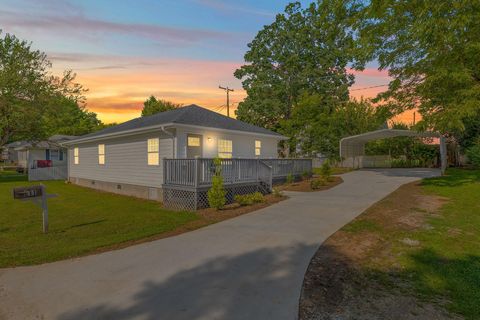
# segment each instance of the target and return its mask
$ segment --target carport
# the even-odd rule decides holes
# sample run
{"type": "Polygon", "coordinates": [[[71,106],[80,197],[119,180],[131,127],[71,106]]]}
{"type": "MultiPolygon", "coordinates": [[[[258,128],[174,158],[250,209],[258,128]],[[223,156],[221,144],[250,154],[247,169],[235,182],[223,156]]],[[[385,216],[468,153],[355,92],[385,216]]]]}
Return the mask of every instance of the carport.
{"type": "Polygon", "coordinates": [[[399,137],[439,138],[441,169],[443,175],[447,166],[447,160],[445,139],[441,134],[434,132],[419,132],[410,130],[396,129],[382,129],[380,130],[372,131],[357,135],[346,137],[340,140],[340,156],[342,160],[342,167],[363,168],[367,157],[365,154],[365,145],[367,142],[381,139],[399,137]]]}

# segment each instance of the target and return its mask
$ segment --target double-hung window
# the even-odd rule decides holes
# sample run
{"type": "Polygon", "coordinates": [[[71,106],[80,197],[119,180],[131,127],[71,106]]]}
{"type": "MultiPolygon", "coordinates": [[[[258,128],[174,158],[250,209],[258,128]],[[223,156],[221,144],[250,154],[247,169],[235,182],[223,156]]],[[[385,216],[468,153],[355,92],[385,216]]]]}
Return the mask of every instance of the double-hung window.
{"type": "Polygon", "coordinates": [[[233,145],[232,140],[220,139],[218,141],[218,156],[221,158],[232,158],[233,145]]]}
{"type": "Polygon", "coordinates": [[[148,147],[147,146],[148,160],[148,165],[159,165],[159,138],[151,138],[153,139],[148,139],[147,143],[148,147]]]}
{"type": "Polygon", "coordinates": [[[74,164],[78,165],[79,163],[79,149],[80,148],[76,147],[74,149],[74,164]]]}
{"type": "Polygon", "coordinates": [[[260,156],[261,154],[261,141],[259,140],[255,140],[255,156],[260,156]]]}
{"type": "Polygon", "coordinates": [[[104,165],[105,163],[105,145],[103,144],[99,144],[98,147],[98,162],[100,165],[104,165]]]}

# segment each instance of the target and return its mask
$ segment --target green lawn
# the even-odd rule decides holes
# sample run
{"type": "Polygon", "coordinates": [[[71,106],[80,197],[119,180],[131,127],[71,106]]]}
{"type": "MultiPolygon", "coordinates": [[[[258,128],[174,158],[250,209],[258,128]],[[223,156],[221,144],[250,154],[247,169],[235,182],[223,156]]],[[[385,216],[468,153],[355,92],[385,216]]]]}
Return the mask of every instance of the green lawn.
{"type": "Polygon", "coordinates": [[[430,195],[437,195],[448,199],[435,215],[421,210],[427,217],[424,226],[409,230],[394,222],[388,221],[379,221],[369,215],[369,212],[376,213],[398,211],[403,215],[402,205],[415,207],[417,194],[402,198],[396,198],[393,194],[381,201],[381,207],[373,207],[362,217],[345,226],[342,230],[353,233],[374,234],[381,240],[380,249],[374,250],[368,257],[363,267],[370,272],[371,277],[387,285],[398,287],[392,279],[402,279],[403,283],[400,288],[415,296],[430,301],[440,301],[452,312],[463,315],[467,319],[480,319],[480,170],[471,170],[449,169],[446,176],[422,180],[420,191],[430,195]],[[419,244],[412,245],[401,241],[409,238],[419,244]],[[379,254],[380,250],[387,250],[390,254],[379,254]]]}
{"type": "MultiPolygon", "coordinates": [[[[90,253],[100,248],[111,247],[117,244],[144,238],[173,230],[189,222],[199,218],[197,214],[186,212],[174,212],[163,209],[158,202],[142,200],[123,196],[100,192],[59,181],[51,181],[45,182],[48,193],[58,194],[57,198],[49,199],[49,217],[50,231],[47,235],[42,233],[41,209],[31,202],[24,202],[12,199],[12,187],[33,184],[25,181],[15,181],[11,174],[0,173],[0,267],[27,265],[43,263],[90,253]]],[[[24,180],[22,176],[17,176],[16,180],[24,180]]]]}
{"type": "Polygon", "coordinates": [[[428,222],[433,228],[431,230],[415,233],[412,237],[423,244],[421,249],[413,252],[402,259],[402,264],[406,268],[408,276],[412,278],[419,293],[425,296],[445,295],[451,302],[448,307],[453,311],[464,315],[470,319],[480,319],[480,170],[458,170],[452,169],[447,172],[447,176],[439,178],[424,180],[423,185],[427,192],[449,198],[449,202],[441,208],[441,218],[430,218],[428,222]]]}

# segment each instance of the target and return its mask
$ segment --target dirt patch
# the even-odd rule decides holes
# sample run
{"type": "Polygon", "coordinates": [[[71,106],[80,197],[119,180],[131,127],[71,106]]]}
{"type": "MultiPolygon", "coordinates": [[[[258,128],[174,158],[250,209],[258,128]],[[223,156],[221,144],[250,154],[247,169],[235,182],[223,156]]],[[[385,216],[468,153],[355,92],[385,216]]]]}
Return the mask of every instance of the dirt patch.
{"type": "Polygon", "coordinates": [[[343,183],[343,179],[339,176],[332,176],[330,181],[326,182],[325,186],[320,186],[316,189],[311,189],[311,181],[319,178],[308,179],[288,184],[279,185],[277,188],[282,191],[286,191],[309,192],[313,192],[326,190],[334,187],[342,183],[343,183]]]}
{"type": "MultiPolygon", "coordinates": [[[[389,232],[401,230],[412,230],[424,227],[426,218],[433,214],[438,214],[437,210],[445,203],[447,199],[424,194],[418,182],[403,186],[389,196],[373,206],[347,226],[330,237],[319,249],[311,261],[305,276],[299,307],[299,319],[388,319],[459,319],[447,312],[442,304],[421,301],[406,290],[409,284],[395,275],[399,267],[396,262],[396,253],[391,249],[394,244],[389,241],[389,232]]],[[[422,245],[414,240],[405,238],[406,245],[422,245]]]]}

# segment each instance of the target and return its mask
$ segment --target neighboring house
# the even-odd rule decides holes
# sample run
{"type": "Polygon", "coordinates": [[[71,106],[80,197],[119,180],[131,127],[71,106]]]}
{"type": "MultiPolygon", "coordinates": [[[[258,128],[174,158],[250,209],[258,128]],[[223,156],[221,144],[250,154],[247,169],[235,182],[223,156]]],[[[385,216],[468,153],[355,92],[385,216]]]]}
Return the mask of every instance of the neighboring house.
{"type": "Polygon", "coordinates": [[[63,166],[67,166],[67,149],[59,144],[76,138],[76,136],[60,135],[54,135],[44,141],[34,142],[27,142],[23,141],[16,143],[12,143],[13,147],[13,162],[17,164],[20,167],[28,170],[42,167],[63,166]]]}
{"type": "Polygon", "coordinates": [[[2,153],[1,157],[5,162],[13,164],[17,164],[19,159],[19,151],[14,150],[28,144],[28,141],[16,141],[11,143],[7,144],[2,147],[2,153]]]}
{"type": "Polygon", "coordinates": [[[195,105],[191,105],[173,110],[131,120],[121,124],[63,143],[69,149],[69,180],[77,184],[103,190],[156,200],[162,200],[162,187],[164,170],[162,158],[176,159],[215,158],[213,157],[253,159],[258,158],[278,159],[278,142],[287,138],[279,134],[257,126],[233,119],[195,105]]]}

